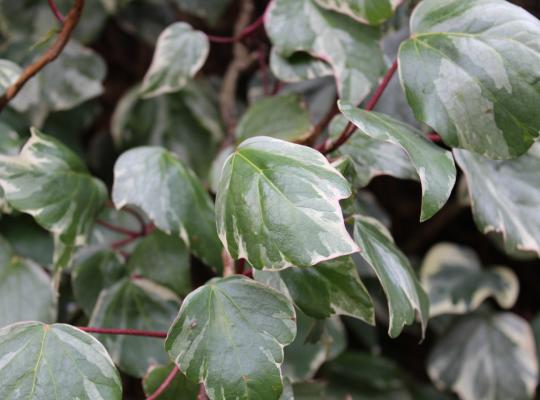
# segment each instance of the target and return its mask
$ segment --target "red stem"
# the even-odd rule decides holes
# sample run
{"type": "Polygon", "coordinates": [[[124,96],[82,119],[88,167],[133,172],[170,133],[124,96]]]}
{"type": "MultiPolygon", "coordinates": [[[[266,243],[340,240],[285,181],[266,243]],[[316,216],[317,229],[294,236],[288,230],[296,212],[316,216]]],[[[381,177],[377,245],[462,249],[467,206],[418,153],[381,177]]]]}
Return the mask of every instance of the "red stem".
{"type": "Polygon", "coordinates": [[[211,35],[207,35],[210,42],[217,43],[228,44],[237,42],[248,36],[255,31],[261,26],[263,25],[264,21],[264,14],[258,18],[255,22],[248,26],[237,35],[233,37],[228,37],[211,35]]]}
{"type": "Polygon", "coordinates": [[[96,223],[112,231],[132,237],[138,237],[140,234],[131,230],[121,227],[112,224],[106,221],[99,219],[96,222],[96,223]]]}
{"type": "MultiPolygon", "coordinates": [[[[398,67],[398,61],[396,59],[388,70],[365,107],[365,111],[372,111],[377,104],[388,85],[395,73],[398,67]]],[[[349,122],[337,140],[329,146],[327,142],[324,142],[316,149],[325,154],[331,153],[337,149],[347,141],[357,129],[355,125],[349,122]]]]}
{"type": "Polygon", "coordinates": [[[65,20],[65,18],[59,10],[57,6],[54,1],[55,0],[48,0],[48,3],[52,12],[58,21],[63,24],[65,20]]]}
{"type": "Polygon", "coordinates": [[[145,400],[156,400],[168,387],[173,381],[174,379],[180,371],[178,367],[176,365],[173,369],[162,383],[154,393],[145,400]]]}
{"type": "Polygon", "coordinates": [[[123,329],[105,328],[83,327],[78,327],[78,329],[88,333],[106,334],[119,335],[140,336],[144,337],[161,338],[167,338],[167,332],[151,331],[147,331],[131,329],[123,329]]]}

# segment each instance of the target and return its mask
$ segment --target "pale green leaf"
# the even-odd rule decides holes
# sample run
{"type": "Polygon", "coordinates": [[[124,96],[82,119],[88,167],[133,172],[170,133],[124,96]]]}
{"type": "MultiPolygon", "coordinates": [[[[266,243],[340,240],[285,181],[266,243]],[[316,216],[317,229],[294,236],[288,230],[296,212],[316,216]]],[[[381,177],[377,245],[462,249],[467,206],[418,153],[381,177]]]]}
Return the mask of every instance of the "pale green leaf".
{"type": "Polygon", "coordinates": [[[84,244],[97,214],[104,203],[108,192],[102,182],[92,177],[83,162],[73,153],[59,142],[32,128],[32,135],[18,156],[0,156],[0,183],[11,206],[17,210],[32,215],[39,224],[54,234],[55,242],[55,250],[54,265],[59,268],[68,265],[75,247],[84,244]]]}
{"type": "Polygon", "coordinates": [[[470,312],[477,308],[487,298],[494,297],[502,308],[509,309],[515,304],[519,291],[519,282],[513,271],[504,267],[495,267],[487,270],[483,270],[477,255],[470,249],[447,243],[442,243],[433,247],[427,254],[423,262],[421,272],[422,283],[428,293],[430,300],[430,317],[445,314],[462,314],[470,312]]]}
{"type": "Polygon", "coordinates": [[[411,19],[412,37],[401,45],[399,56],[400,77],[408,100],[417,118],[431,126],[449,146],[467,149],[493,159],[505,159],[515,157],[525,153],[540,134],[540,115],[537,111],[537,106],[540,102],[540,21],[521,8],[503,0],[425,0],[418,5],[411,19]]]}
{"type": "Polygon", "coordinates": [[[540,257],[540,212],[539,208],[540,200],[540,143],[536,143],[525,155],[513,160],[501,161],[494,161],[464,150],[454,150],[454,156],[465,175],[471,199],[474,219],[479,229],[485,234],[494,233],[498,235],[503,239],[504,249],[508,254],[525,253],[534,254],[540,257]]]}
{"type": "Polygon", "coordinates": [[[374,269],[387,297],[389,312],[389,335],[396,338],[406,325],[412,324],[417,316],[420,321],[424,333],[429,317],[429,300],[427,294],[421,286],[407,258],[396,245],[387,229],[375,219],[361,216],[355,216],[354,229],[354,235],[355,239],[362,250],[360,256],[374,269]]]}
{"type": "Polygon", "coordinates": [[[440,210],[448,200],[456,180],[456,170],[452,154],[432,143],[423,136],[421,132],[410,126],[385,115],[356,108],[351,103],[339,102],[339,108],[345,117],[359,128],[355,135],[362,134],[378,140],[388,142],[400,147],[407,153],[416,171],[422,185],[422,207],[420,220],[424,221],[430,218],[440,210]]]}
{"type": "MultiPolygon", "coordinates": [[[[199,389],[199,385],[190,381],[182,374],[178,372],[172,381],[162,393],[159,397],[159,400],[198,400],[199,389]]],[[[145,394],[149,396],[156,392],[169,375],[174,367],[174,364],[170,364],[166,366],[155,365],[150,367],[143,380],[143,386],[145,394]]]]}
{"type": "Polygon", "coordinates": [[[310,135],[313,128],[310,121],[310,116],[305,104],[300,96],[295,94],[289,94],[290,95],[275,96],[262,99],[250,106],[240,120],[236,129],[236,136],[239,141],[243,141],[251,137],[260,136],[266,136],[289,141],[300,141],[310,135]]]}
{"type": "Polygon", "coordinates": [[[347,181],[333,168],[322,154],[310,148],[267,137],[256,137],[244,141],[228,159],[224,166],[217,195],[216,208],[218,233],[223,244],[234,259],[244,258],[256,269],[278,270],[293,266],[306,267],[358,251],[358,247],[350,237],[345,227],[339,201],[350,196],[351,192],[347,181]]]}
{"type": "Polygon", "coordinates": [[[110,357],[102,345],[90,335],[68,325],[61,324],[47,325],[37,322],[25,322],[14,324],[0,329],[0,398],[7,399],[47,400],[68,399],[93,400],[103,399],[110,400],[122,400],[122,389],[120,377],[110,357]]]}
{"type": "Polygon", "coordinates": [[[296,52],[287,57],[280,54],[275,47],[273,47],[270,56],[270,67],[274,75],[280,80],[286,82],[298,82],[327,76],[331,76],[333,72],[331,66],[323,60],[317,59],[305,52],[296,52]]]}
{"type": "Polygon", "coordinates": [[[182,22],[177,22],[165,29],[158,39],[153,59],[149,69],[145,76],[140,92],[141,95],[146,98],[158,96],[163,94],[176,92],[183,88],[192,77],[198,72],[205,62],[209,52],[209,42],[206,36],[203,32],[193,30],[189,24],[182,22]]]}
{"type": "Polygon", "coordinates": [[[170,356],[189,379],[204,384],[210,400],[241,399],[279,400],[282,390],[282,381],[280,367],[283,361],[283,347],[291,343],[296,335],[295,313],[293,306],[285,296],[261,284],[243,277],[234,276],[228,278],[212,280],[187,296],[183,303],[178,317],[172,326],[165,345],[170,356]]]}
{"type": "Polygon", "coordinates": [[[500,313],[491,315],[478,314],[465,317],[452,327],[437,343],[433,349],[428,360],[428,372],[432,380],[441,388],[450,388],[464,400],[519,400],[532,398],[538,379],[538,370],[533,333],[528,323],[517,315],[509,313],[500,313]]]}
{"type": "Polygon", "coordinates": [[[362,23],[366,23],[372,25],[378,25],[390,18],[392,16],[395,9],[404,0],[316,0],[320,6],[345,14],[353,18],[362,23]]]}
{"type": "Polygon", "coordinates": [[[357,273],[356,266],[351,257],[343,257],[338,259],[325,262],[309,268],[289,268],[282,271],[254,271],[254,277],[259,281],[278,290],[293,300],[298,307],[307,315],[316,318],[323,319],[329,317],[333,314],[345,315],[361,319],[374,325],[374,311],[370,296],[357,273]]]}
{"type": "Polygon", "coordinates": [[[19,321],[37,320],[48,323],[54,322],[56,318],[56,294],[52,287],[52,281],[42,268],[30,260],[23,259],[16,255],[7,241],[0,237],[0,327],[19,321]]]}
{"type": "Polygon", "coordinates": [[[316,5],[314,0],[273,0],[269,7],[265,24],[267,33],[281,55],[287,57],[298,51],[306,52],[317,58],[323,59],[332,66],[341,98],[356,104],[362,101],[371,91],[386,68],[379,45],[379,32],[371,27],[363,26],[349,17],[324,9],[316,5]]]}
{"type": "Polygon", "coordinates": [[[21,68],[16,64],[8,60],[0,59],[0,96],[4,94],[7,88],[13,84],[17,79],[21,72],[21,68]]]}
{"type": "MultiPolygon", "coordinates": [[[[180,302],[177,296],[171,291],[148,280],[136,278],[122,280],[101,292],[88,325],[95,327],[112,327],[120,329],[132,329],[150,331],[163,331],[169,328],[180,306],[180,302]]],[[[158,363],[163,364],[168,361],[167,356],[163,348],[163,342],[155,339],[135,336],[111,335],[103,335],[98,338],[105,345],[116,365],[123,371],[135,377],[143,377],[150,365],[158,363]]]]}

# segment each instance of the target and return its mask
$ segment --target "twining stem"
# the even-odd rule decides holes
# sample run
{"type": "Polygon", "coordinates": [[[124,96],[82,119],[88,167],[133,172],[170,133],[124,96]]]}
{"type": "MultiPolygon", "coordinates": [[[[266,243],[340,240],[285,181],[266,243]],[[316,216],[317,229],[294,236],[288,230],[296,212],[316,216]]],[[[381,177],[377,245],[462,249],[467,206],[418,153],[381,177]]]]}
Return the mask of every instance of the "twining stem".
{"type": "Polygon", "coordinates": [[[316,141],[335,116],[339,111],[337,105],[337,97],[332,103],[332,105],[328,111],[314,127],[308,137],[297,143],[309,146],[313,146],[316,141]]]}
{"type": "MultiPolygon", "coordinates": [[[[365,111],[371,111],[374,109],[398,68],[398,61],[396,59],[388,70],[365,107],[365,111]]],[[[336,141],[330,144],[327,142],[322,143],[317,149],[323,154],[327,154],[332,152],[339,148],[342,145],[353,135],[357,128],[355,125],[349,122],[336,141]]]]}
{"type": "Polygon", "coordinates": [[[33,63],[26,67],[16,81],[6,90],[5,94],[0,97],[0,111],[15,97],[28,81],[46,66],[57,58],[68,42],[73,31],[76,27],[82,13],[85,1],[83,0],[75,0],[75,3],[63,21],[62,29],[58,35],[56,40],[48,50],[33,63]]]}
{"type": "Polygon", "coordinates": [[[65,18],[59,10],[57,6],[54,1],[55,0],[48,0],[48,3],[52,12],[57,20],[61,23],[64,23],[65,19],[65,18]]]}
{"type": "Polygon", "coordinates": [[[148,397],[147,398],[146,400],[156,400],[168,387],[173,381],[180,371],[178,367],[175,365],[173,369],[162,383],[154,393],[148,397]]]}
{"type": "Polygon", "coordinates": [[[149,331],[130,329],[101,328],[87,327],[78,327],[78,329],[88,333],[104,334],[117,335],[121,335],[136,336],[156,338],[161,338],[163,339],[167,337],[167,332],[155,331],[149,331]]]}
{"type": "Polygon", "coordinates": [[[231,37],[218,36],[206,34],[210,42],[226,44],[235,43],[240,41],[254,32],[263,25],[264,21],[264,13],[256,21],[244,28],[238,33],[235,32],[235,36],[231,37]]]}

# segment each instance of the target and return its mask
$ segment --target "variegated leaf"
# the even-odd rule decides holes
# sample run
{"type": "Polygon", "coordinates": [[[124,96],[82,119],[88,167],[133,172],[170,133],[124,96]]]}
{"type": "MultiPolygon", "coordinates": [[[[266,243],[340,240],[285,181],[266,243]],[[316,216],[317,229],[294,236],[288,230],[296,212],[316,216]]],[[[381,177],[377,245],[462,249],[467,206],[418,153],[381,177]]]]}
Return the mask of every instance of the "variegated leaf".
{"type": "Polygon", "coordinates": [[[345,14],[355,19],[360,22],[372,25],[378,25],[390,18],[393,14],[395,8],[403,2],[403,0],[316,0],[320,6],[345,14]]]}
{"type": "Polygon", "coordinates": [[[340,102],[339,107],[344,116],[360,130],[354,134],[363,134],[375,139],[391,143],[402,148],[408,155],[415,168],[422,185],[422,207],[420,220],[424,221],[430,218],[440,210],[448,200],[456,180],[456,170],[453,158],[451,153],[437,146],[424,137],[421,132],[410,126],[385,115],[374,112],[370,112],[356,108],[351,103],[340,102]]]}
{"type": "Polygon", "coordinates": [[[379,31],[373,28],[360,25],[351,18],[322,8],[315,4],[315,0],[273,0],[268,9],[265,24],[266,30],[278,52],[284,57],[290,57],[296,52],[301,51],[306,52],[329,63],[333,69],[341,98],[358,105],[371,91],[386,68],[379,45],[379,31]]]}
{"type": "Polygon", "coordinates": [[[502,308],[510,309],[515,303],[519,292],[519,282],[513,271],[505,267],[496,267],[485,270],[482,269],[478,256],[470,249],[447,243],[442,243],[433,247],[428,253],[422,264],[421,275],[422,283],[428,292],[430,300],[430,316],[432,317],[443,314],[462,314],[470,312],[477,308],[487,297],[494,297],[502,308]]]}
{"type": "Polygon", "coordinates": [[[32,215],[38,223],[55,235],[55,250],[54,263],[57,268],[68,266],[75,247],[85,243],[97,214],[105,202],[107,191],[102,182],[92,177],[83,162],[74,153],[59,142],[33,128],[32,135],[18,156],[0,156],[0,183],[11,206],[19,211],[32,215]]]}
{"type": "Polygon", "coordinates": [[[0,398],[7,399],[47,400],[66,399],[95,400],[122,400],[122,389],[120,377],[110,357],[104,348],[95,338],[71,326],[62,324],[47,325],[37,322],[25,322],[13,324],[0,329],[0,398]]]}
{"type": "Polygon", "coordinates": [[[287,57],[280,54],[274,46],[273,46],[270,57],[270,67],[274,75],[280,80],[286,82],[298,82],[332,75],[333,71],[330,65],[324,61],[313,57],[309,53],[303,52],[297,52],[287,57]]]}
{"type": "Polygon", "coordinates": [[[540,257],[540,173],[540,143],[536,143],[526,154],[516,159],[504,161],[494,161],[464,150],[454,150],[454,155],[466,178],[468,189],[471,199],[474,219],[479,229],[486,234],[495,234],[502,238],[504,250],[511,255],[522,253],[532,253],[540,257]]]}
{"type": "Polygon", "coordinates": [[[17,79],[21,72],[21,68],[16,64],[8,60],[0,59],[0,96],[4,95],[6,89],[14,83],[17,79]]]}
{"type": "Polygon", "coordinates": [[[354,229],[354,238],[362,250],[360,255],[375,271],[387,297],[389,312],[389,335],[396,338],[406,325],[412,324],[417,316],[420,320],[424,334],[429,316],[429,298],[420,284],[407,258],[396,245],[387,229],[375,219],[369,217],[355,216],[354,229]]]}
{"type": "Polygon", "coordinates": [[[146,98],[158,96],[163,94],[176,92],[183,88],[187,83],[199,70],[205,62],[209,52],[209,42],[206,36],[203,32],[193,30],[191,26],[184,22],[177,22],[165,29],[159,37],[156,45],[156,49],[151,66],[145,76],[140,92],[141,95],[146,98]]]}
{"type": "Polygon", "coordinates": [[[464,317],[456,324],[437,342],[428,359],[428,372],[432,380],[441,388],[450,388],[464,400],[519,400],[532,398],[538,382],[538,368],[533,333],[528,323],[517,315],[509,313],[499,313],[491,315],[477,314],[464,317]]]}
{"type": "Polygon", "coordinates": [[[213,400],[239,399],[244,400],[255,398],[262,400],[279,400],[283,387],[280,367],[283,361],[283,348],[292,342],[296,334],[295,313],[291,302],[283,295],[255,281],[239,276],[233,276],[222,279],[214,279],[187,296],[183,303],[178,317],[170,329],[165,346],[170,356],[182,371],[190,380],[203,383],[209,398],[213,400]]]}
{"type": "Polygon", "coordinates": [[[411,17],[411,38],[401,45],[399,53],[400,76],[409,103],[418,119],[430,125],[449,146],[463,148],[494,159],[508,159],[524,154],[531,146],[540,133],[540,114],[536,111],[540,100],[540,21],[523,9],[504,0],[426,0],[421,2],[411,17]]]}
{"type": "Polygon", "coordinates": [[[322,154],[310,148],[266,137],[256,137],[244,141],[226,161],[217,193],[216,208],[218,233],[223,244],[234,259],[245,258],[254,268],[261,269],[278,270],[293,266],[306,267],[358,251],[358,247],[350,237],[345,227],[339,201],[351,195],[350,187],[345,179],[333,168],[322,154]]]}
{"type": "Polygon", "coordinates": [[[172,153],[158,147],[140,147],[121,154],[115,165],[115,180],[113,188],[113,201],[118,209],[128,205],[133,205],[141,208],[155,224],[158,228],[167,233],[179,235],[191,249],[195,255],[209,265],[219,270],[221,266],[221,246],[216,231],[214,216],[214,208],[209,196],[193,172],[188,168],[172,153]]]}

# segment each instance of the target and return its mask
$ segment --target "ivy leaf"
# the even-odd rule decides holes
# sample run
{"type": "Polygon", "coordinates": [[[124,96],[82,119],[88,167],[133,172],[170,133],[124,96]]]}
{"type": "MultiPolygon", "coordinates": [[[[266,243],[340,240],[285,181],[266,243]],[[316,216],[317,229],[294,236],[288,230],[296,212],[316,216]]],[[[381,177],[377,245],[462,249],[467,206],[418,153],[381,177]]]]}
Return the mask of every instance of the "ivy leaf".
{"type": "Polygon", "coordinates": [[[540,133],[540,115],[534,106],[540,103],[540,71],[538,67],[540,56],[540,21],[521,8],[503,0],[427,0],[419,4],[411,19],[412,37],[401,45],[399,53],[400,75],[408,101],[418,119],[433,127],[449,146],[463,148],[494,159],[509,159],[523,154],[529,149],[540,133]]]}
{"type": "Polygon", "coordinates": [[[7,88],[13,84],[17,79],[21,72],[21,68],[16,64],[8,60],[0,59],[0,96],[4,94],[7,88]]]}
{"type": "Polygon", "coordinates": [[[270,56],[270,67],[274,75],[280,80],[286,82],[300,82],[306,80],[314,79],[332,75],[333,73],[331,66],[324,61],[313,57],[308,53],[304,52],[296,52],[287,57],[280,54],[275,47],[273,47],[270,56]]]}
{"type": "Polygon", "coordinates": [[[159,36],[151,66],[145,76],[140,93],[144,97],[154,97],[163,94],[176,92],[183,88],[192,77],[198,72],[205,62],[209,52],[209,42],[206,36],[203,32],[193,30],[189,24],[182,22],[177,22],[166,28],[159,36]]]}
{"type": "Polygon", "coordinates": [[[38,320],[49,323],[56,319],[56,295],[49,277],[40,266],[29,260],[23,259],[14,254],[13,250],[7,241],[0,237],[0,327],[16,322],[25,320],[38,320]]]}
{"type": "MultiPolygon", "coordinates": [[[[121,329],[133,329],[153,331],[160,331],[167,330],[179,308],[180,303],[178,298],[173,292],[146,279],[134,278],[130,279],[126,278],[101,292],[94,310],[90,319],[89,325],[96,327],[113,327],[121,329]]],[[[163,343],[151,338],[132,336],[110,335],[104,335],[99,339],[109,351],[115,363],[124,372],[135,377],[143,377],[149,366],[158,363],[163,364],[167,362],[167,356],[163,349],[163,343]]]]}
{"type": "Polygon", "coordinates": [[[509,313],[498,313],[491,315],[477,314],[465,317],[455,325],[437,342],[428,360],[428,372],[432,380],[441,388],[451,388],[464,400],[489,399],[502,399],[515,400],[532,398],[537,385],[538,371],[533,333],[528,323],[516,315],[509,313]]]}
{"type": "Polygon", "coordinates": [[[478,256],[470,249],[447,243],[443,243],[435,246],[429,251],[422,265],[421,276],[423,285],[428,292],[430,300],[430,316],[432,317],[443,314],[462,314],[470,312],[477,308],[487,298],[494,297],[502,308],[509,309],[515,304],[519,291],[519,282],[513,271],[504,267],[496,267],[483,271],[478,256]]]}
{"type": "Polygon", "coordinates": [[[186,296],[191,290],[191,275],[189,254],[188,250],[182,241],[176,236],[171,236],[156,230],[150,235],[139,241],[129,258],[126,267],[130,272],[152,280],[172,290],[180,296],[186,296]]]}
{"type": "Polygon", "coordinates": [[[287,57],[298,51],[306,52],[315,57],[323,59],[332,66],[341,98],[356,104],[362,101],[370,92],[386,69],[379,43],[380,36],[379,31],[370,27],[360,25],[350,18],[319,7],[315,4],[315,0],[273,0],[269,7],[265,24],[266,30],[274,45],[282,56],[287,57]]]}
{"type": "Polygon", "coordinates": [[[540,257],[540,214],[537,207],[540,202],[540,177],[538,173],[540,169],[540,144],[536,143],[528,153],[514,160],[500,161],[494,161],[464,150],[455,150],[454,155],[459,165],[464,172],[472,202],[473,215],[477,226],[484,234],[495,233],[502,236],[505,251],[511,255],[524,252],[533,253],[540,257]]]}
{"type": "Polygon", "coordinates": [[[227,160],[223,169],[217,195],[216,208],[218,233],[223,244],[234,259],[245,258],[255,269],[279,270],[292,266],[306,267],[358,251],[358,247],[350,237],[345,227],[339,201],[352,195],[348,183],[328,162],[322,154],[310,148],[266,137],[257,137],[245,140],[227,160]]]}
{"type": "Polygon", "coordinates": [[[394,338],[400,334],[404,326],[412,324],[417,316],[420,320],[424,334],[429,316],[429,299],[414,273],[407,258],[395,244],[389,232],[383,225],[373,218],[356,215],[354,219],[354,237],[362,251],[360,255],[375,271],[387,297],[390,317],[389,330],[389,335],[394,338]]]}
{"type": "Polygon", "coordinates": [[[214,279],[187,296],[183,303],[178,317],[172,326],[165,344],[166,350],[185,375],[192,381],[204,383],[208,395],[211,400],[240,399],[248,399],[256,397],[262,400],[278,400],[282,391],[282,383],[280,366],[283,361],[283,347],[291,343],[296,335],[295,313],[293,306],[285,296],[261,284],[243,277],[234,276],[222,279],[214,279]]]}
{"type": "MultiPolygon", "coordinates": [[[[199,385],[190,381],[181,373],[177,373],[173,380],[159,397],[160,400],[197,400],[199,392],[199,385]]],[[[143,388],[146,395],[149,396],[156,392],[169,375],[174,367],[174,364],[170,364],[166,366],[155,365],[150,367],[143,380],[143,388]]]]}
{"type": "Polygon", "coordinates": [[[319,5],[325,8],[339,12],[347,15],[362,23],[373,25],[379,25],[391,17],[396,7],[402,3],[402,0],[316,0],[319,5]]]}
{"type": "Polygon", "coordinates": [[[133,205],[141,208],[155,224],[160,229],[169,234],[178,234],[191,249],[195,255],[209,265],[219,270],[221,266],[221,247],[216,231],[213,205],[208,194],[192,171],[184,166],[182,162],[173,154],[159,147],[140,147],[123,153],[117,161],[114,169],[115,179],[112,198],[118,210],[127,205],[133,205]]]}
{"type": "Polygon", "coordinates": [[[374,112],[370,112],[356,108],[349,103],[339,102],[339,109],[347,119],[357,126],[359,130],[356,134],[363,134],[375,139],[391,143],[400,147],[407,153],[414,167],[422,184],[422,207],[420,220],[424,221],[430,218],[440,210],[448,200],[456,180],[456,170],[453,158],[451,153],[437,146],[424,137],[421,132],[410,126],[385,115],[374,112]]]}
{"type": "MultiPolygon", "coordinates": [[[[349,157],[354,168],[355,176],[353,187],[355,189],[367,186],[374,177],[382,175],[388,175],[402,179],[411,179],[418,180],[418,176],[414,167],[411,162],[410,158],[402,147],[391,142],[379,140],[370,136],[357,132],[346,141],[335,153],[339,155],[349,157]]],[[[337,115],[331,122],[329,126],[329,133],[331,138],[336,141],[347,125],[347,119],[342,115],[337,115]]]]}
{"type": "Polygon", "coordinates": [[[75,247],[84,244],[97,214],[104,203],[108,193],[102,182],[92,177],[84,164],[74,153],[59,142],[35,129],[31,129],[32,135],[18,156],[0,156],[0,183],[11,206],[17,210],[32,215],[39,224],[54,234],[55,242],[54,264],[57,269],[68,265],[75,247]]]}
{"type": "Polygon", "coordinates": [[[342,257],[335,260],[325,262],[305,269],[291,268],[279,272],[269,271],[254,271],[254,277],[259,281],[278,290],[293,300],[298,307],[309,316],[320,319],[329,318],[332,314],[345,315],[361,319],[370,324],[374,324],[374,310],[370,295],[358,275],[355,264],[351,257],[342,257]]]}
{"type": "Polygon", "coordinates": [[[23,398],[32,400],[57,398],[68,399],[93,400],[97,399],[118,400],[122,399],[122,389],[120,377],[111,359],[101,344],[91,336],[71,326],[63,324],[46,325],[38,322],[22,322],[5,327],[0,330],[0,359],[2,363],[0,369],[0,399],[23,398]]]}
{"type": "Polygon", "coordinates": [[[312,129],[309,113],[299,94],[289,94],[287,95],[270,97],[260,100],[248,108],[239,122],[236,131],[236,136],[239,141],[243,141],[251,137],[258,136],[267,136],[288,141],[300,141],[310,135],[312,129]]]}
{"type": "Polygon", "coordinates": [[[176,4],[179,9],[204,19],[213,25],[217,23],[218,19],[224,14],[231,1],[229,0],[173,0],[173,3],[176,4]]]}

